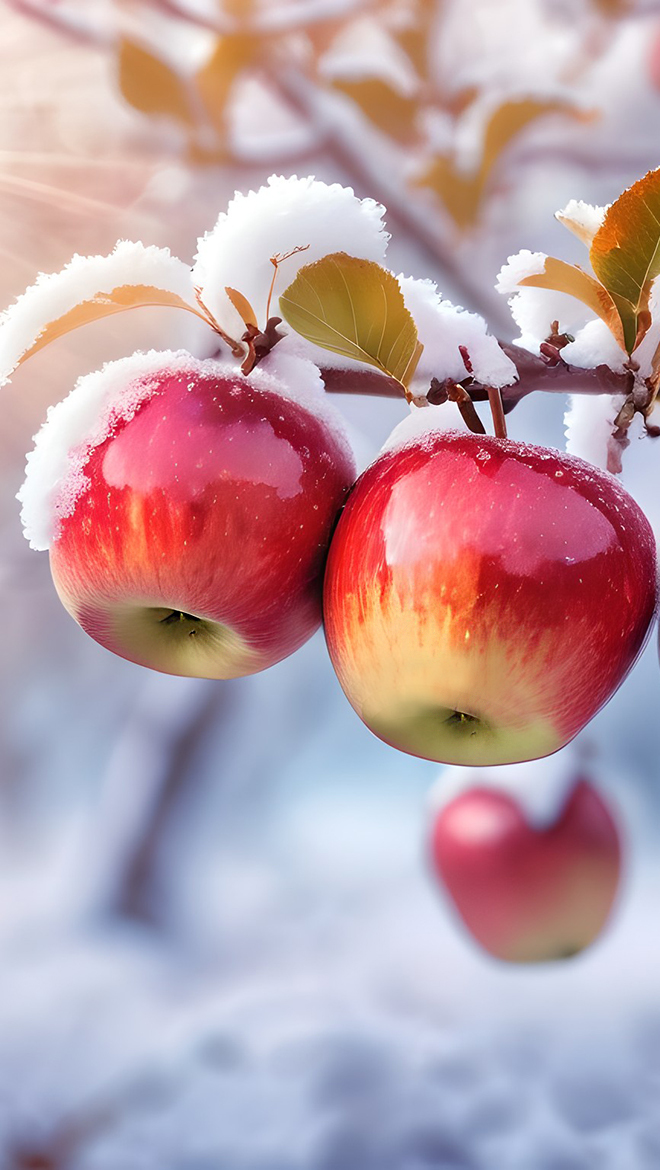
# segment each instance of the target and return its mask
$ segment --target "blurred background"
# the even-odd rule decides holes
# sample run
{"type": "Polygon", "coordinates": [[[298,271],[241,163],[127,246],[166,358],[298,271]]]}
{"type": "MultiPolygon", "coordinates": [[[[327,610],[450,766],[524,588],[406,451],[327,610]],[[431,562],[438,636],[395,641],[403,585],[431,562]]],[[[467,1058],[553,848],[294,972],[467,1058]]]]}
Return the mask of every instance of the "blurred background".
{"type": "MultiPolygon", "coordinates": [[[[659,720],[656,638],[625,685],[582,737],[592,776],[618,813],[627,845],[626,880],[604,938],[569,962],[513,968],[486,957],[465,932],[430,871],[428,791],[441,769],[390,750],[364,728],[343,698],[319,634],[294,657],[253,679],[218,684],[151,674],[100,649],[65,615],[52,588],[46,555],[31,552],[21,534],[16,498],[32,433],[78,375],[138,348],[195,345],[188,322],[145,309],[91,326],[39,353],[4,391],[0,436],[0,585],[3,620],[0,667],[0,1164],[4,1170],[431,1170],[652,1170],[660,1165],[659,720]]],[[[493,291],[497,270],[522,246],[579,261],[580,247],[552,217],[572,197],[603,205],[660,161],[660,4],[619,0],[43,0],[5,0],[0,6],[0,300],[7,306],[42,271],[57,271],[75,253],[107,253],[119,237],[167,246],[187,261],[234,191],[260,186],[270,173],[315,175],[386,203],[392,269],[435,280],[446,297],[483,314],[502,340],[516,334],[504,300],[493,291]]],[[[352,398],[341,401],[364,459],[374,454],[406,409],[395,401],[352,398]]],[[[660,531],[659,446],[644,438],[626,452],[624,481],[660,531]]],[[[510,417],[511,435],[563,446],[563,402],[549,394],[527,398],[510,417]]]]}

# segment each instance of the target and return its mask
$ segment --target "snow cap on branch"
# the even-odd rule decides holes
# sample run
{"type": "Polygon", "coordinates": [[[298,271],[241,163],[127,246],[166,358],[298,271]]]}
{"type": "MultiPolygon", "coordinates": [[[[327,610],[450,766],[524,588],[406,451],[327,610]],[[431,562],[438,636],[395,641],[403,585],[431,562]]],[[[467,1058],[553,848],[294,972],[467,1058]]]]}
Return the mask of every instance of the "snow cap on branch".
{"type": "Polygon", "coordinates": [[[271,176],[267,185],[245,195],[237,193],[226,211],[221,213],[213,230],[200,239],[192,280],[200,290],[204,303],[224,331],[233,339],[240,339],[246,326],[226,294],[227,287],[239,290],[253,308],[259,328],[265,327],[268,297],[274,272],[271,258],[285,255],[295,249],[304,249],[283,260],[271,311],[276,312],[277,296],[292,281],[301,267],[334,252],[342,251],[363,259],[383,262],[389,238],[383,224],[384,208],[371,199],[358,199],[351,190],[338,184],[328,185],[311,177],[306,178],[271,176]]]}
{"type": "Polygon", "coordinates": [[[471,373],[481,383],[499,388],[512,384],[518,377],[516,367],[503,351],[497,339],[488,333],[486,322],[478,315],[442,299],[433,281],[398,276],[405,302],[416,323],[419,339],[425,347],[412,385],[428,388],[431,376],[443,381],[446,377],[463,382],[471,373]],[[470,362],[471,370],[466,367],[466,359],[470,362]]]}

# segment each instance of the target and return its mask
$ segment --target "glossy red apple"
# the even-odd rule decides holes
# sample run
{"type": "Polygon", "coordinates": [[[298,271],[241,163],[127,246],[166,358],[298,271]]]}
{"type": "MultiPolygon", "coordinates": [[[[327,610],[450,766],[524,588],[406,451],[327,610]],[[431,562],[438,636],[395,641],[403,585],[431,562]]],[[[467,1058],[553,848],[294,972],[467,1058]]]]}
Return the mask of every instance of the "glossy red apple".
{"type": "Polygon", "coordinates": [[[320,625],[322,576],[333,523],[354,477],[352,455],[324,418],[273,388],[265,389],[242,376],[205,376],[200,362],[194,375],[163,371],[151,376],[152,392],[128,422],[120,422],[108,438],[92,450],[84,470],[90,484],[77,500],[73,514],[64,518],[50,554],[54,581],[62,602],[89,635],[119,655],[163,672],[217,678],[239,677],[265,668],[295,651],[320,625]]]}
{"type": "Polygon", "coordinates": [[[392,746],[421,757],[459,764],[511,763],[550,754],[572,739],[617,689],[641,650],[654,615],[656,600],[656,553],[651,527],[639,507],[611,475],[557,451],[459,432],[432,432],[382,454],[357,482],[337,526],[329,554],[324,593],[325,630],[330,654],[345,694],[369,728],[392,746]]]}
{"type": "Polygon", "coordinates": [[[477,773],[474,786],[448,803],[437,815],[432,832],[432,857],[436,870],[470,933],[492,955],[511,962],[534,962],[568,957],[588,946],[601,932],[609,916],[620,881],[621,851],[618,829],[604,801],[588,781],[579,779],[555,822],[543,829],[533,827],[510,794],[479,786],[477,773]]]}

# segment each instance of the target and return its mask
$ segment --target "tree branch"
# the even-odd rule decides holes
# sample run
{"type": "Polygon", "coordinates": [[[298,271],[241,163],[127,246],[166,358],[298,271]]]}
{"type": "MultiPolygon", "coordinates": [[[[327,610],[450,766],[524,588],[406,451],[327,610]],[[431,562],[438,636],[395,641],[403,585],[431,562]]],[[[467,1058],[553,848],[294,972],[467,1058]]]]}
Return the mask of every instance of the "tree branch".
{"type": "MultiPolygon", "coordinates": [[[[501,343],[501,348],[514,364],[518,372],[518,380],[501,390],[505,413],[510,413],[521,400],[532,392],[539,391],[563,394],[631,394],[635,378],[631,372],[615,372],[605,365],[600,365],[593,369],[583,369],[569,365],[561,360],[554,364],[513,344],[501,343]]],[[[359,371],[324,367],[321,371],[326,389],[329,393],[359,394],[384,397],[403,397],[401,387],[396,381],[381,374],[377,370],[366,368],[359,371]]],[[[489,386],[474,379],[465,379],[464,384],[474,402],[488,400],[489,386]]]]}

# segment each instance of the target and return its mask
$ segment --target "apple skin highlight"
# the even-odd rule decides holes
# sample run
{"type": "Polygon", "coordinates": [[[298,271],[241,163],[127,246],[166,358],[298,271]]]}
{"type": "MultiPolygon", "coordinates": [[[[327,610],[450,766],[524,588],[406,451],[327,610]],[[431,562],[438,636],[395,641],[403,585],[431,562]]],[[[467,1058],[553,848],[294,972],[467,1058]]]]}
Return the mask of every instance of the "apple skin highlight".
{"type": "Polygon", "coordinates": [[[558,451],[458,432],[432,433],[383,454],[363,473],[350,496],[333,537],[325,579],[324,612],[328,649],[343,689],[359,716],[376,735],[400,750],[439,762],[472,765],[514,763],[551,754],[570,741],[612,695],[633,665],[645,642],[656,608],[656,553],[652,530],[643,512],[612,476],[558,451]]]}
{"type": "Polygon", "coordinates": [[[570,957],[590,945],[601,932],[611,912],[620,881],[621,851],[618,829],[604,801],[590,783],[579,778],[557,822],[541,830],[530,826],[514,799],[502,792],[478,788],[478,778],[474,787],[448,803],[439,813],[432,829],[431,848],[433,865],[471,935],[492,955],[508,962],[539,962],[570,957]]]}
{"type": "Polygon", "coordinates": [[[274,389],[256,388],[238,373],[233,378],[168,373],[164,369],[150,397],[103,442],[92,450],[84,470],[89,483],[76,502],[73,514],[64,518],[50,553],[52,575],[62,603],[88,634],[116,654],[163,672],[213,678],[232,678],[262,670],[292,653],[318,628],[321,620],[322,576],[333,523],[354,477],[353,457],[325,420],[274,389]]]}

